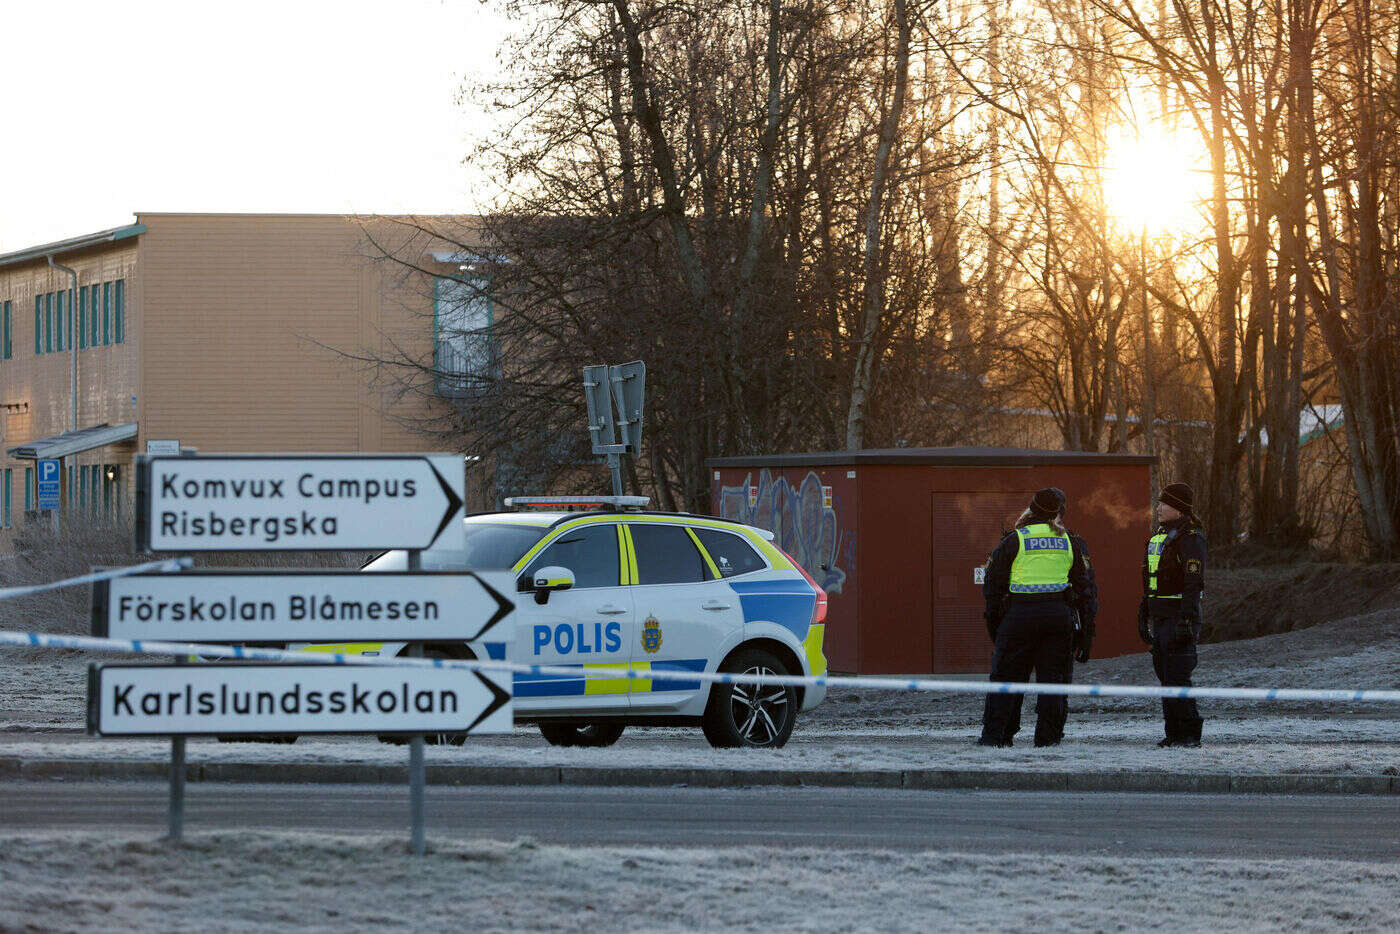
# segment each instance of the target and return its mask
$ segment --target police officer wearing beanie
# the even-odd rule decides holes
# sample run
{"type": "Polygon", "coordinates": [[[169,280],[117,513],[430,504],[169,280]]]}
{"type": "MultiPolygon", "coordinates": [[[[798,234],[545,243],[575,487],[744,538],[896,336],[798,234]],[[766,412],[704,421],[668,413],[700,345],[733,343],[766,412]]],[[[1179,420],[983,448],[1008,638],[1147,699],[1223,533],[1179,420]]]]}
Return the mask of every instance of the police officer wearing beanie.
{"type": "MultiPolygon", "coordinates": [[[[990,680],[996,682],[1027,682],[1033,670],[1040,683],[1070,683],[1073,659],[1088,661],[1097,610],[1097,594],[1086,543],[1065,529],[1066,496],[1057,487],[1038,490],[1012,532],[1006,535],[991,555],[986,568],[983,587],[986,624],[995,645],[990,680]]],[[[986,697],[980,746],[1011,746],[1020,721],[1021,695],[989,693],[986,697]]],[[[1036,746],[1054,746],[1062,740],[1068,709],[1066,696],[1040,694],[1037,700],[1036,746]]]]}
{"type": "MultiPolygon", "coordinates": [[[[1194,514],[1192,489],[1184,483],[1171,483],[1161,491],[1157,511],[1159,527],[1148,543],[1143,568],[1144,597],[1139,609],[1139,635],[1150,646],[1156,675],[1163,686],[1192,686],[1191,676],[1198,663],[1197,647],[1202,625],[1201,600],[1207,549],[1204,532],[1194,514]]],[[[1157,744],[1163,747],[1200,747],[1203,722],[1194,699],[1164,698],[1162,702],[1166,737],[1157,744]]]]}

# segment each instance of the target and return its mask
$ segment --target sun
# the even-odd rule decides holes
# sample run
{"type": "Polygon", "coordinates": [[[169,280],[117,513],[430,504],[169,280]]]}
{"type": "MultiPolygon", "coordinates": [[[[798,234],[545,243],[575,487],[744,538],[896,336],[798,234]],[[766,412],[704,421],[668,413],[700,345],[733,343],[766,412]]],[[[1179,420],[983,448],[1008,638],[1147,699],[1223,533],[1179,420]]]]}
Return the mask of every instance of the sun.
{"type": "Polygon", "coordinates": [[[1135,128],[1122,126],[1109,134],[1105,161],[1104,192],[1107,210],[1118,222],[1124,233],[1145,233],[1151,236],[1177,235],[1199,228],[1203,222],[1202,210],[1210,195],[1209,175],[1201,146],[1191,133],[1169,131],[1153,126],[1135,128]]]}

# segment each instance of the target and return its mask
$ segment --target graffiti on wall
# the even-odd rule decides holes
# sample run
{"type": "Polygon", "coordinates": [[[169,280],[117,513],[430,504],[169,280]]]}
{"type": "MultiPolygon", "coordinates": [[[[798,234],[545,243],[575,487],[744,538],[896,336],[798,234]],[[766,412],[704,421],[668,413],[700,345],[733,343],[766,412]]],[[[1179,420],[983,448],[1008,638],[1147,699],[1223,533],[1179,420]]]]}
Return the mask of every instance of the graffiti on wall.
{"type": "Polygon", "coordinates": [[[815,471],[810,471],[796,488],[784,477],[774,478],[768,469],[762,469],[756,481],[748,474],[741,485],[720,487],[719,512],[721,517],[773,531],[778,545],[800,563],[820,586],[830,594],[840,593],[850,568],[854,566],[854,530],[842,530],[840,520],[841,501],[832,495],[830,487],[824,487],[815,471]]]}

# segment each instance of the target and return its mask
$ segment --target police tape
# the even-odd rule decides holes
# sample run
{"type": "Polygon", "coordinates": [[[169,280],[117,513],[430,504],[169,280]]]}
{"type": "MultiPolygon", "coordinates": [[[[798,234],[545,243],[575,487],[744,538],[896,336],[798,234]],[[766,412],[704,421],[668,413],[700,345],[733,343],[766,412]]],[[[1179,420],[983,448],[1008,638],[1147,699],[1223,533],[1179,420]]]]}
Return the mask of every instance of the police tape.
{"type": "Polygon", "coordinates": [[[1400,690],[1179,687],[959,681],[862,676],[831,676],[753,675],[735,672],[702,672],[596,666],[531,665],[504,661],[406,657],[384,658],[315,651],[298,651],[244,646],[113,639],[0,630],[0,645],[59,648],[91,651],[242,660],[292,662],[314,664],[442,668],[589,679],[695,682],[771,686],[858,688],[903,691],[975,694],[1040,694],[1116,698],[1217,699],[1267,701],[1309,701],[1363,703],[1400,703],[1400,690]]]}
{"type": "Polygon", "coordinates": [[[136,565],[105,569],[74,577],[41,584],[4,588],[0,588],[0,600],[27,596],[32,594],[150,571],[173,572],[191,567],[192,559],[185,557],[159,560],[136,565]]]}

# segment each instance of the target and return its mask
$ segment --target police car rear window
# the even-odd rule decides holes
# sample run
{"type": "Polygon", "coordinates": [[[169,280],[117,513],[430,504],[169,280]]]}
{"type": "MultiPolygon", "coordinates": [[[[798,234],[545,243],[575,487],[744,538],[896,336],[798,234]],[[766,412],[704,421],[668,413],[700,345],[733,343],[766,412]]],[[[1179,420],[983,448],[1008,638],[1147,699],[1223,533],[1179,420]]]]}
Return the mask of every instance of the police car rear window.
{"type": "Polygon", "coordinates": [[[736,535],[710,528],[697,527],[693,530],[715,564],[722,578],[726,578],[766,568],[766,564],[748,543],[736,535]]]}

